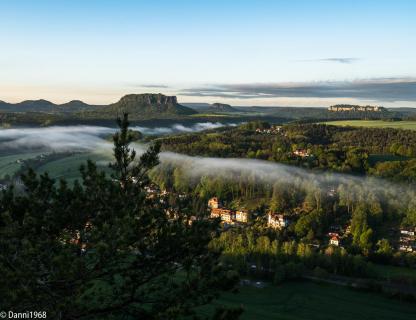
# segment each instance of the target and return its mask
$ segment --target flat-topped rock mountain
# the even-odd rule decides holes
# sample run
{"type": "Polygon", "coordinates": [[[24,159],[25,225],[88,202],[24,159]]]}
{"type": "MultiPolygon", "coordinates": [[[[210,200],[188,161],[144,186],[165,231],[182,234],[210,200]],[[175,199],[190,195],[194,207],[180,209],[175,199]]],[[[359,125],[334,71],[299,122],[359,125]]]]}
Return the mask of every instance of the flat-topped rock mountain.
{"type": "Polygon", "coordinates": [[[103,108],[99,111],[108,112],[126,112],[133,116],[146,117],[166,114],[167,115],[190,115],[196,113],[196,111],[192,109],[179,104],[176,96],[167,96],[160,94],[131,94],[123,96],[119,101],[103,108]]]}

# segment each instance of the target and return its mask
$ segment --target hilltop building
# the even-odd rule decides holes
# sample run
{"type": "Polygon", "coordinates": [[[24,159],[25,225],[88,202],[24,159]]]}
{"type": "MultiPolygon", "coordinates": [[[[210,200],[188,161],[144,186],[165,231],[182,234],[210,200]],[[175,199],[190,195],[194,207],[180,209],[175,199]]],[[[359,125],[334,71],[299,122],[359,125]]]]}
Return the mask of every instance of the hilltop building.
{"type": "Polygon", "coordinates": [[[366,105],[368,106],[348,105],[333,105],[328,108],[328,111],[333,112],[379,112],[387,110],[383,107],[379,106],[372,106],[366,105]]]}

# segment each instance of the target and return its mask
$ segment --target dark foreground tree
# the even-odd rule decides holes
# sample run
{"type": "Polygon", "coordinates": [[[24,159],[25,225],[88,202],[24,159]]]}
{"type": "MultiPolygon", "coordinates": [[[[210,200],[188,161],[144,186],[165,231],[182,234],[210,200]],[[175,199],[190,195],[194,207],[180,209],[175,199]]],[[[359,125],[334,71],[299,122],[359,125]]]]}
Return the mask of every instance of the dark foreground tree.
{"type": "Polygon", "coordinates": [[[218,291],[230,288],[236,283],[233,273],[225,270],[218,261],[219,253],[208,250],[208,245],[218,231],[218,223],[205,218],[205,214],[191,214],[184,203],[178,207],[172,208],[158,196],[150,197],[146,191],[150,183],[146,173],[158,163],[159,145],[153,145],[136,162],[136,153],[128,147],[133,138],[128,130],[128,120],[126,114],[119,122],[120,130],[114,137],[114,150],[115,162],[110,166],[113,170],[112,178],[97,169],[96,165],[90,161],[81,170],[83,180],[72,185],[61,179],[58,184],[46,174],[37,176],[32,170],[22,177],[26,190],[18,195],[11,189],[3,193],[0,205],[0,309],[18,312],[31,311],[46,311],[49,319],[172,319],[182,316],[196,317],[195,307],[205,304],[215,297],[218,291]]]}

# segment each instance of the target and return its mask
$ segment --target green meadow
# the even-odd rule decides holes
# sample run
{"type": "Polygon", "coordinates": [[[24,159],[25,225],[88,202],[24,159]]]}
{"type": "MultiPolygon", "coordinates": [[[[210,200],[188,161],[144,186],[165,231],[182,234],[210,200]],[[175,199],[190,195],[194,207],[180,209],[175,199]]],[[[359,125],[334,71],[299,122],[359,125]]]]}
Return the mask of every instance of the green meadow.
{"type": "Polygon", "coordinates": [[[80,178],[80,169],[81,165],[85,165],[89,159],[96,163],[99,168],[104,170],[108,168],[108,164],[111,160],[102,154],[92,153],[83,153],[81,154],[75,154],[64,158],[59,160],[51,161],[43,165],[36,170],[38,173],[42,173],[47,172],[52,178],[59,179],[63,178],[70,182],[80,178]]]}
{"type": "Polygon", "coordinates": [[[380,294],[357,291],[349,288],[325,284],[321,284],[310,282],[290,282],[277,286],[267,283],[265,287],[241,286],[238,293],[228,293],[223,295],[212,305],[204,309],[202,313],[207,314],[219,306],[239,307],[243,306],[244,312],[240,319],[244,320],[258,319],[271,320],[335,320],[362,320],[366,319],[389,320],[406,320],[413,319],[416,312],[416,304],[388,298],[380,294]]]}
{"type": "MultiPolygon", "coordinates": [[[[86,164],[89,159],[96,163],[99,168],[104,170],[108,169],[108,163],[112,160],[109,156],[99,153],[81,153],[79,154],[73,154],[63,158],[49,161],[35,169],[38,174],[48,172],[49,176],[56,179],[64,178],[71,182],[81,177],[79,169],[82,164],[86,164]]],[[[19,170],[23,164],[23,160],[33,159],[42,154],[43,153],[38,152],[36,153],[23,153],[4,156],[0,156],[0,179],[7,175],[11,176],[19,170]]]]}
{"type": "Polygon", "coordinates": [[[28,159],[35,158],[43,153],[39,152],[35,152],[33,153],[21,153],[10,155],[0,156],[0,178],[2,178],[6,176],[7,175],[12,176],[15,172],[19,170],[22,165],[22,161],[28,159]]]}
{"type": "Polygon", "coordinates": [[[344,120],[346,121],[340,120],[342,121],[329,121],[324,123],[329,125],[344,126],[362,127],[377,128],[394,128],[399,129],[416,130],[416,121],[393,121],[371,120],[344,120]]]}
{"type": "Polygon", "coordinates": [[[380,277],[386,279],[391,279],[399,281],[403,279],[416,283],[416,269],[389,265],[374,264],[373,266],[380,277]]]}

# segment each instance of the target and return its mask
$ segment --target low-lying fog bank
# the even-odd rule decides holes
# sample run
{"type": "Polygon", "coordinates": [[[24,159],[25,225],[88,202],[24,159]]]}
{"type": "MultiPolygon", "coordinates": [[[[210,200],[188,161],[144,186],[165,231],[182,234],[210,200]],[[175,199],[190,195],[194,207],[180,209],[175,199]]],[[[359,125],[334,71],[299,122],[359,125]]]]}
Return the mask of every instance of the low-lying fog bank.
{"type": "Polygon", "coordinates": [[[311,170],[300,167],[293,166],[262,160],[235,158],[214,158],[189,156],[181,154],[169,152],[162,152],[160,155],[161,163],[170,165],[181,168],[190,179],[190,181],[197,180],[204,176],[217,177],[227,180],[234,180],[237,182],[245,181],[256,184],[267,184],[272,188],[274,184],[292,185],[301,190],[315,189],[319,189],[326,192],[341,185],[346,187],[352,198],[358,198],[364,201],[370,200],[369,197],[374,195],[380,198],[386,196],[405,205],[412,197],[416,196],[415,188],[411,185],[394,183],[380,178],[368,176],[360,176],[317,170],[311,170]]]}
{"type": "MultiPolygon", "coordinates": [[[[40,128],[27,128],[5,129],[0,129],[0,151],[11,149],[20,151],[39,150],[47,152],[82,151],[93,151],[99,149],[111,149],[111,144],[102,139],[109,134],[116,132],[116,128],[97,126],[88,126],[80,125],[78,126],[56,126],[40,128]]],[[[235,126],[236,124],[214,122],[203,122],[188,126],[179,123],[164,127],[145,127],[137,126],[130,128],[139,131],[146,135],[162,135],[176,133],[183,133],[196,132],[228,126],[235,126]]]]}
{"type": "Polygon", "coordinates": [[[226,123],[226,124],[218,122],[212,123],[214,122],[206,122],[202,123],[197,123],[191,126],[187,126],[180,124],[173,124],[172,126],[164,127],[146,127],[138,126],[132,127],[133,130],[137,130],[141,132],[146,135],[159,135],[175,133],[190,132],[197,132],[205,130],[214,129],[226,126],[235,126],[238,124],[230,123],[226,123]]]}
{"type": "MultiPolygon", "coordinates": [[[[411,186],[393,184],[385,180],[368,177],[360,177],[351,175],[309,170],[298,167],[285,165],[261,160],[220,158],[193,157],[170,152],[162,152],[160,155],[161,163],[183,168],[187,175],[192,178],[198,179],[204,176],[216,176],[226,179],[231,179],[244,176],[256,183],[266,183],[272,185],[279,182],[293,184],[300,188],[317,187],[324,189],[343,184],[352,189],[356,186],[375,192],[381,192],[388,189],[391,197],[395,197],[400,201],[404,194],[415,193],[411,186]]],[[[0,130],[0,150],[15,150],[22,153],[35,149],[47,152],[64,152],[68,151],[103,152],[110,155],[112,150],[112,143],[104,138],[115,131],[115,128],[92,126],[70,126],[65,127],[30,128],[22,129],[6,129],[0,130]]],[[[167,127],[152,128],[138,127],[133,128],[141,131],[145,134],[159,134],[175,132],[192,132],[221,127],[222,123],[200,123],[189,127],[178,124],[167,127]]],[[[147,146],[135,142],[134,146],[140,154],[147,146]]]]}

